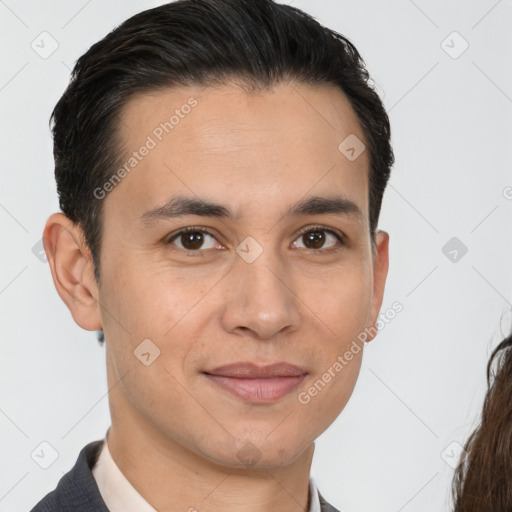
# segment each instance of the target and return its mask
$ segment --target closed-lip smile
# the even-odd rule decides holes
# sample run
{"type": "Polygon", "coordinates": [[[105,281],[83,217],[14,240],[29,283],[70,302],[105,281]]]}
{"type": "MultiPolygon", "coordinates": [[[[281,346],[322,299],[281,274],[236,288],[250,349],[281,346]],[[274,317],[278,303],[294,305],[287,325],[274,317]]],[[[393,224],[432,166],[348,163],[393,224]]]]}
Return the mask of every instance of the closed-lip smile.
{"type": "Polygon", "coordinates": [[[308,374],[306,370],[296,365],[284,362],[261,366],[250,362],[240,362],[221,366],[214,369],[203,372],[210,381],[247,402],[257,404],[266,404],[275,402],[296,388],[308,374]]]}

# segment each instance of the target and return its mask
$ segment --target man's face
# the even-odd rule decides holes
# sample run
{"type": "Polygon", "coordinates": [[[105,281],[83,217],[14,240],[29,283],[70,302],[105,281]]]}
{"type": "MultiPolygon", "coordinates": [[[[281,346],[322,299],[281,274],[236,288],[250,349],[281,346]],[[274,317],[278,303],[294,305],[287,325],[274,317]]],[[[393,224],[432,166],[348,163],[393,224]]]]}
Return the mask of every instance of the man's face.
{"type": "Polygon", "coordinates": [[[137,150],[139,161],[105,199],[101,259],[102,284],[98,291],[98,312],[105,335],[109,384],[113,427],[143,431],[166,448],[179,446],[213,462],[228,466],[240,466],[244,454],[266,467],[286,466],[298,458],[341,412],[353,391],[361,364],[362,349],[337,372],[332,369],[361,333],[377,321],[387,269],[387,233],[379,232],[377,252],[372,258],[368,219],[368,151],[351,161],[337,147],[352,133],[364,142],[364,135],[346,97],[334,87],[313,88],[299,84],[278,86],[272,92],[248,93],[234,85],[176,88],[140,96],[127,103],[119,124],[126,162],[137,150]],[[260,366],[284,361],[306,370],[293,389],[279,396],[266,394],[291,379],[261,385],[262,395],[249,386],[248,394],[235,395],[206,374],[219,366],[248,361],[260,366]],[[226,216],[190,214],[162,216],[144,214],[179,196],[224,206],[226,216]],[[345,198],[361,210],[343,208],[327,214],[315,209],[287,215],[289,208],[314,196],[329,199],[345,198]],[[168,121],[178,108],[179,119],[167,133],[159,124],[168,121]],[[143,158],[140,151],[142,145],[150,148],[143,158]],[[191,227],[192,233],[179,234],[182,229],[191,227]],[[324,377],[331,367],[331,379],[324,377]],[[308,392],[316,384],[317,392],[308,392]]]}

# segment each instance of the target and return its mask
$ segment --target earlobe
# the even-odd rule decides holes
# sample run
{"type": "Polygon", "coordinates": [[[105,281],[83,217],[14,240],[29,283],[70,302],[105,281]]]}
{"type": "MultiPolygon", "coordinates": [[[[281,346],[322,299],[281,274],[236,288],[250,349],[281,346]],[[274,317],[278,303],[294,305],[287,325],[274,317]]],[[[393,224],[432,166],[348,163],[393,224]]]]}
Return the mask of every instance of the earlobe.
{"type": "Polygon", "coordinates": [[[83,238],[83,230],[62,213],[55,213],[48,218],[43,233],[43,243],[55,287],[59,295],[68,307],[75,322],[85,330],[97,330],[101,328],[101,317],[98,299],[98,291],[97,284],[94,278],[93,265],[89,250],[83,238]]]}
{"type": "Polygon", "coordinates": [[[372,299],[371,326],[367,328],[368,336],[366,339],[367,343],[376,337],[378,331],[377,323],[383,300],[385,286],[389,265],[389,235],[386,231],[379,230],[376,235],[376,248],[373,257],[373,294],[372,299]]]}

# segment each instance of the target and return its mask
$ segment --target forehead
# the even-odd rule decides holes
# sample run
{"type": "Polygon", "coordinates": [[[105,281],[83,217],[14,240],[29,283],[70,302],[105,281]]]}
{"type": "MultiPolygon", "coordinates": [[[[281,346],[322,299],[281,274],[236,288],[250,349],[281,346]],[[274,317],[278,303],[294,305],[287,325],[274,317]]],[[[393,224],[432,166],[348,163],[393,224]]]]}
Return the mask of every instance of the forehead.
{"type": "MultiPolygon", "coordinates": [[[[279,131],[282,138],[306,137],[317,141],[323,139],[326,143],[335,142],[341,137],[354,133],[362,140],[364,136],[357,117],[347,97],[339,88],[332,85],[312,86],[308,84],[288,83],[276,84],[269,90],[248,91],[235,84],[227,83],[219,85],[203,87],[198,86],[163,88],[137,95],[126,103],[120,114],[119,130],[122,140],[131,145],[136,145],[141,135],[152,134],[159,139],[160,124],[169,123],[173,127],[160,135],[172,134],[174,138],[186,135],[189,144],[197,143],[200,139],[216,133],[231,134],[219,151],[229,148],[234,139],[237,129],[242,128],[245,133],[240,133],[240,140],[245,139],[247,130],[262,131],[279,131]]],[[[216,139],[216,146],[223,141],[216,139]]]]}
{"type": "Polygon", "coordinates": [[[118,134],[122,149],[121,165],[127,170],[121,183],[111,193],[107,204],[120,207],[132,219],[150,207],[164,204],[175,192],[228,200],[236,211],[251,210],[255,212],[266,202],[284,207],[296,202],[297,197],[311,192],[317,195],[338,189],[357,203],[366,215],[367,205],[368,152],[364,151],[356,160],[350,160],[339,148],[348,137],[355,137],[362,143],[366,144],[359,121],[347,98],[340,89],[333,86],[318,86],[291,83],[277,85],[268,91],[249,92],[232,83],[206,87],[192,86],[157,90],[137,96],[126,104],[119,117],[118,134]]]}

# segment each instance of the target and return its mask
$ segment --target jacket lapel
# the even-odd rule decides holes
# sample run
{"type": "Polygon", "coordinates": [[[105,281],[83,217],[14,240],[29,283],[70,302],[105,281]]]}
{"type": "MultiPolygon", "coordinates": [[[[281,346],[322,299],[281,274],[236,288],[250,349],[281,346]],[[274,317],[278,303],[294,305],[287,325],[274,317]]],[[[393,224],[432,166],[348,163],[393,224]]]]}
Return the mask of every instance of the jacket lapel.
{"type": "Polygon", "coordinates": [[[340,511],[327,502],[320,492],[318,492],[321,512],[340,512],[340,511]]]}
{"type": "Polygon", "coordinates": [[[39,502],[34,507],[30,512],[109,512],[102,498],[91,470],[95,463],[104,440],[98,440],[87,444],[80,452],[77,460],[73,468],[60,479],[56,488],[48,494],[39,502]]]}

